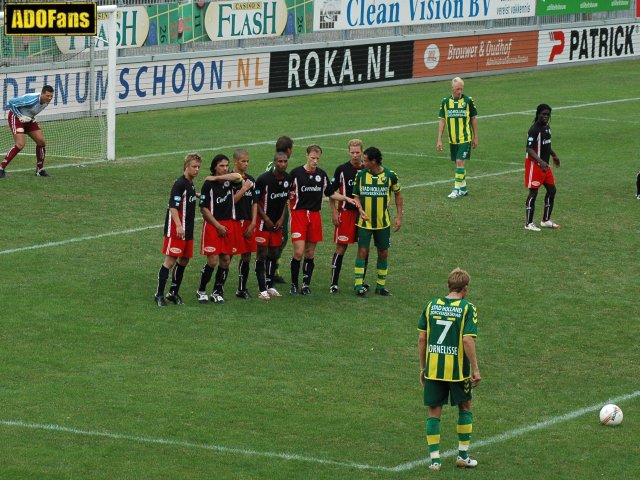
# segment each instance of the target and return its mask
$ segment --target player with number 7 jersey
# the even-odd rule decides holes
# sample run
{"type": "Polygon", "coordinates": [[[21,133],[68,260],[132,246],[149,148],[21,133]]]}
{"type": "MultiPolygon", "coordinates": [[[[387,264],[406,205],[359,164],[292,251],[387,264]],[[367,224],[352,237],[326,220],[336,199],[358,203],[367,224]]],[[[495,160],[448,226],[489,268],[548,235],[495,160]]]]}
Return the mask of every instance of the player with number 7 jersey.
{"type": "Polygon", "coordinates": [[[453,299],[445,297],[437,297],[429,302],[424,308],[418,324],[418,330],[426,332],[426,360],[424,376],[427,379],[454,382],[462,381],[470,377],[471,373],[469,360],[465,354],[462,337],[467,336],[476,337],[478,332],[477,325],[477,312],[475,306],[465,299],[453,299]]]}

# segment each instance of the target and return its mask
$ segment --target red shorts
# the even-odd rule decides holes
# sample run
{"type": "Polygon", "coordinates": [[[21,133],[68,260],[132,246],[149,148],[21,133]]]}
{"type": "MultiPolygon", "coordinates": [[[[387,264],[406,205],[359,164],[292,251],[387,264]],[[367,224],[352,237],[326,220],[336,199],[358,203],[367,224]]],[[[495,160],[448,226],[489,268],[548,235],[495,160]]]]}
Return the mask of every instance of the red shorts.
{"type": "Polygon", "coordinates": [[[355,243],[357,239],[357,228],[356,223],[359,213],[357,210],[338,210],[340,224],[334,229],[334,243],[339,244],[344,244],[346,245],[355,243]]]}
{"type": "Polygon", "coordinates": [[[538,189],[542,184],[550,185],[554,185],[555,182],[551,166],[548,166],[546,172],[543,172],[540,166],[534,161],[528,158],[525,160],[525,187],[531,189],[531,188],[538,189]]]}
{"type": "Polygon", "coordinates": [[[251,223],[251,220],[236,220],[234,223],[235,232],[234,245],[236,248],[235,254],[255,253],[257,249],[255,235],[255,227],[251,236],[247,237],[245,234],[251,223]]]}
{"type": "Polygon", "coordinates": [[[323,238],[322,227],[322,221],[319,211],[302,210],[291,210],[290,223],[291,237],[292,241],[297,241],[302,240],[315,243],[321,242],[323,238]]]}
{"type": "Polygon", "coordinates": [[[204,255],[233,255],[233,235],[234,231],[233,226],[234,220],[220,220],[219,223],[227,228],[227,237],[220,237],[216,228],[207,222],[204,222],[202,231],[201,246],[200,253],[204,255]]]}
{"type": "Polygon", "coordinates": [[[162,253],[165,255],[173,257],[192,258],[193,254],[193,240],[186,240],[169,237],[165,237],[164,241],[164,245],[162,253]]]}
{"type": "Polygon", "coordinates": [[[258,230],[255,235],[255,239],[257,246],[268,247],[280,247],[283,242],[283,231],[284,230],[280,229],[276,231],[268,231],[258,230]]]}
{"type": "Polygon", "coordinates": [[[37,122],[32,122],[23,124],[13,112],[9,111],[7,119],[9,127],[13,135],[20,134],[29,133],[34,131],[41,130],[37,122]]]}

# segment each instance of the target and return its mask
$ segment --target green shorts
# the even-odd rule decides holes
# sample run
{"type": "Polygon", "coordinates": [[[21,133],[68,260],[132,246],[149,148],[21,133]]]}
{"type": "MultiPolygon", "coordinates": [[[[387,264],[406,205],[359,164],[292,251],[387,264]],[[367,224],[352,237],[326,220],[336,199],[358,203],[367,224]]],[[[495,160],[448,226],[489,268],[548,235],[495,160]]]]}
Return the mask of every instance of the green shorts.
{"type": "Polygon", "coordinates": [[[424,390],[424,405],[433,407],[445,405],[449,399],[451,405],[458,405],[472,399],[472,393],[471,380],[467,379],[459,382],[453,382],[425,379],[424,390]]]}
{"type": "Polygon", "coordinates": [[[380,250],[387,250],[390,246],[390,234],[391,228],[387,227],[382,229],[371,230],[359,227],[357,229],[357,239],[358,247],[368,249],[370,248],[371,238],[373,237],[376,248],[380,250]]]}
{"type": "Polygon", "coordinates": [[[450,144],[450,150],[451,160],[455,162],[457,160],[470,160],[472,148],[471,147],[471,142],[465,142],[467,143],[455,144],[450,144]]]}

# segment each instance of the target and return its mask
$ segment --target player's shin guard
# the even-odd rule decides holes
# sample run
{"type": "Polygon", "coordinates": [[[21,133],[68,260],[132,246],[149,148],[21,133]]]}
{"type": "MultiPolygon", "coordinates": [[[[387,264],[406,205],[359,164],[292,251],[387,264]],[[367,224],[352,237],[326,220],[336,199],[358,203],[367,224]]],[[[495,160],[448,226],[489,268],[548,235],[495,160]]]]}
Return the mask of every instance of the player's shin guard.
{"type": "Polygon", "coordinates": [[[0,168],[5,169],[11,161],[21,150],[17,145],[14,145],[7,153],[4,159],[0,165],[0,168]]]}
{"type": "Polygon", "coordinates": [[[266,272],[266,263],[264,258],[257,258],[256,261],[255,270],[259,291],[262,292],[266,291],[268,287],[268,282],[266,272]]]}
{"type": "Polygon", "coordinates": [[[365,271],[365,260],[363,259],[356,258],[354,271],[355,277],[355,291],[359,291],[363,289],[363,283],[365,271]]]}
{"type": "Polygon", "coordinates": [[[297,287],[299,286],[299,276],[301,261],[294,258],[292,258],[291,261],[290,265],[291,271],[291,283],[297,287]]]}
{"type": "Polygon", "coordinates": [[[377,259],[377,275],[376,288],[384,288],[386,285],[386,280],[388,272],[388,259],[377,259]]]}
{"type": "Polygon", "coordinates": [[[172,277],[172,281],[170,289],[171,292],[176,294],[179,293],[180,286],[182,282],[186,266],[181,265],[177,263],[173,270],[172,277]]]}
{"type": "Polygon", "coordinates": [[[428,417],[426,421],[426,438],[429,452],[432,463],[440,463],[440,419],[435,417],[428,417]]]}
{"type": "Polygon", "coordinates": [[[334,253],[332,260],[332,262],[331,285],[338,285],[341,268],[343,259],[343,255],[338,254],[334,253]]]}
{"type": "Polygon", "coordinates": [[[156,296],[164,296],[164,291],[166,286],[166,282],[168,281],[170,271],[162,264],[158,273],[158,283],[157,285],[156,296]]]}
{"type": "Polygon", "coordinates": [[[457,431],[459,443],[459,456],[464,459],[468,458],[468,453],[472,430],[472,411],[459,411],[459,414],[457,426],[457,431]]]}
{"type": "Polygon", "coordinates": [[[314,268],[314,259],[305,257],[303,264],[303,284],[308,286],[311,284],[311,280],[314,268]]]}
{"type": "Polygon", "coordinates": [[[45,146],[37,146],[36,149],[36,171],[37,171],[41,170],[44,166],[46,151],[46,150],[45,146]]]}
{"type": "Polygon", "coordinates": [[[205,264],[201,270],[200,283],[198,291],[205,292],[207,285],[211,279],[212,275],[213,275],[214,269],[205,263],[205,264]]]}

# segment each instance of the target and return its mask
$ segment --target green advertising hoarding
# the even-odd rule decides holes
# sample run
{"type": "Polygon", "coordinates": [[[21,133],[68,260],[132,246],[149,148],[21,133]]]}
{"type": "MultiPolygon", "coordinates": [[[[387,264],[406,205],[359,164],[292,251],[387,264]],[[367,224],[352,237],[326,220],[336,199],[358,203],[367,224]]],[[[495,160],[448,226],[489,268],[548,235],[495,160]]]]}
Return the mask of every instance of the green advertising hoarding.
{"type": "Polygon", "coordinates": [[[555,15],[599,12],[608,11],[629,10],[632,0],[537,0],[536,15],[555,15]]]}

